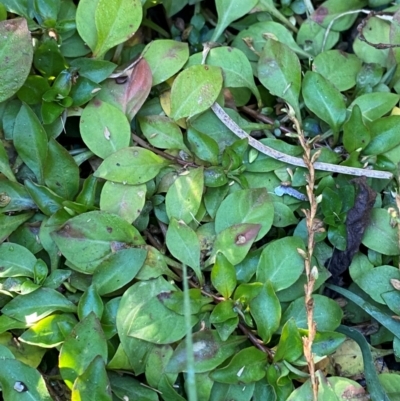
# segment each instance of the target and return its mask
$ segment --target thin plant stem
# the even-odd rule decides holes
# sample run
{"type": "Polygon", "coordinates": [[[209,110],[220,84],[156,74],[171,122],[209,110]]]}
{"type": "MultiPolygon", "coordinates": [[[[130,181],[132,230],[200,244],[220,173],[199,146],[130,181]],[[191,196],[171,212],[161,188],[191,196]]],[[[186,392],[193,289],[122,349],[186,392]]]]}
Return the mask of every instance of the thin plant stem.
{"type": "Polygon", "coordinates": [[[193,345],[192,337],[191,314],[189,291],[187,272],[187,268],[186,265],[182,265],[183,275],[184,306],[184,312],[186,332],[185,342],[186,346],[187,372],[187,384],[186,388],[188,396],[188,401],[197,401],[197,396],[195,376],[194,362],[193,345]]]}
{"type": "Polygon", "coordinates": [[[306,219],[306,223],[308,235],[308,240],[306,253],[302,250],[299,251],[304,258],[304,262],[307,281],[304,287],[305,291],[305,304],[307,317],[308,335],[302,338],[303,344],[304,355],[307,361],[313,394],[314,401],[318,401],[318,381],[315,370],[314,356],[312,352],[312,346],[316,333],[316,325],[314,319],[314,301],[312,295],[314,288],[316,273],[316,267],[311,267],[313,253],[315,244],[315,233],[318,231],[319,223],[316,218],[317,208],[318,207],[314,191],[315,189],[315,169],[314,164],[320,152],[318,151],[312,155],[311,152],[311,143],[306,139],[298,121],[294,116],[293,110],[289,106],[289,114],[295,126],[298,136],[299,141],[304,151],[303,158],[308,170],[306,191],[310,206],[309,210],[303,209],[306,219]]]}

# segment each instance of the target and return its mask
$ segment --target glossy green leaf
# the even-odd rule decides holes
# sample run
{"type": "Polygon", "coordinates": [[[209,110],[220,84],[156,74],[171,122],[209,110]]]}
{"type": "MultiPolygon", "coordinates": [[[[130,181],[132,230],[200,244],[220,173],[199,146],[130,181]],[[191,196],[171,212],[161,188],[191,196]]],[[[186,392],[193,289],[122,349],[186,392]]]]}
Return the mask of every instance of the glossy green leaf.
{"type": "Polygon", "coordinates": [[[172,218],[169,225],[166,236],[166,244],[172,255],[180,261],[180,262],[189,266],[194,270],[198,279],[202,282],[202,274],[200,268],[200,244],[196,233],[182,221],[172,218]]]}
{"type": "Polygon", "coordinates": [[[107,60],[102,60],[87,58],[76,58],[71,61],[70,65],[78,69],[80,77],[84,77],[91,81],[95,83],[99,83],[105,80],[113,72],[117,65],[107,60]]]}
{"type": "MultiPolygon", "coordinates": [[[[138,339],[157,344],[168,344],[182,339],[186,332],[184,316],[179,315],[166,307],[162,304],[163,297],[167,295],[169,291],[175,291],[174,287],[161,277],[157,279],[144,282],[139,282],[130,287],[122,297],[117,316],[117,325],[119,326],[118,332],[124,331],[129,337],[134,337],[138,339]],[[118,323],[121,318],[124,322],[118,323]]],[[[198,321],[194,315],[190,323],[192,326],[198,321]]]]}
{"type": "MultiPolygon", "coordinates": [[[[334,331],[339,325],[343,316],[342,310],[336,302],[322,295],[313,295],[314,305],[314,320],[316,323],[318,331],[334,331]]],[[[301,297],[292,302],[282,315],[281,325],[284,325],[289,319],[293,318],[298,328],[306,329],[308,327],[305,308],[304,297],[301,297]]]]}
{"type": "Polygon", "coordinates": [[[374,267],[373,268],[365,265],[361,267],[360,264],[352,264],[349,269],[351,277],[352,277],[354,282],[365,292],[370,295],[373,300],[381,304],[386,304],[385,300],[382,298],[383,294],[394,290],[391,279],[400,280],[400,273],[398,269],[392,266],[386,265],[374,267]]]}
{"type": "Polygon", "coordinates": [[[146,200],[146,184],[132,185],[125,185],[111,181],[107,181],[103,186],[100,199],[100,210],[118,215],[125,220],[130,223],[134,221],[138,218],[144,207],[146,200]]]}
{"type": "Polygon", "coordinates": [[[274,21],[261,21],[253,24],[244,30],[240,31],[231,44],[242,51],[247,57],[249,61],[257,61],[259,56],[249,49],[249,48],[243,40],[245,38],[251,38],[252,47],[260,54],[269,36],[275,37],[280,43],[284,44],[300,56],[307,56],[307,54],[294,40],[291,32],[286,27],[279,23],[274,21]]]}
{"type": "MultiPolygon", "coordinates": [[[[222,68],[224,76],[224,87],[231,88],[249,88],[260,103],[261,100],[259,91],[255,84],[251,64],[245,55],[238,49],[224,46],[211,49],[207,56],[206,61],[208,65],[216,66],[222,68]]],[[[196,53],[190,57],[186,67],[187,68],[192,65],[197,65],[202,63],[203,53],[196,53]]]]}
{"type": "Polygon", "coordinates": [[[60,49],[56,40],[50,38],[43,41],[35,50],[33,63],[35,68],[46,78],[58,76],[66,67],[66,62],[63,55],[61,54],[60,49]]]}
{"type": "Polygon", "coordinates": [[[393,116],[385,117],[376,120],[370,124],[371,140],[367,147],[363,151],[364,154],[369,155],[376,155],[384,153],[392,149],[400,144],[400,140],[399,138],[397,129],[400,121],[400,116],[394,115],[393,116]]]}
{"type": "Polygon", "coordinates": [[[105,54],[107,50],[123,42],[131,37],[139,27],[142,19],[142,8],[140,0],[118,0],[112,3],[105,0],[98,0],[96,10],[94,15],[97,35],[97,39],[96,46],[93,50],[95,57],[99,57],[105,54]]]}
{"type": "Polygon", "coordinates": [[[118,373],[110,371],[108,374],[111,385],[112,391],[119,399],[123,400],[123,397],[126,396],[131,400],[152,401],[158,401],[159,399],[155,391],[144,386],[137,380],[132,377],[127,375],[123,376],[118,373]]]}
{"type": "Polygon", "coordinates": [[[47,157],[44,169],[44,179],[45,183],[50,189],[63,198],[72,200],[78,192],[79,186],[79,168],[72,157],[67,150],[63,147],[54,139],[50,139],[48,143],[47,157]]]}
{"type": "Polygon", "coordinates": [[[210,316],[210,322],[214,325],[222,323],[230,320],[237,317],[238,314],[235,310],[235,303],[231,300],[224,300],[216,305],[212,312],[210,316]]]}
{"type": "Polygon", "coordinates": [[[177,124],[167,117],[155,115],[139,117],[139,123],[144,136],[146,137],[150,144],[157,148],[164,149],[177,149],[182,150],[186,149],[186,145],[184,144],[181,129],[177,124]]]}
{"type": "Polygon", "coordinates": [[[203,168],[196,168],[184,172],[174,181],[168,191],[165,199],[166,211],[169,218],[174,218],[187,224],[194,220],[199,209],[203,192],[203,168]]]}
{"type": "Polygon", "coordinates": [[[0,21],[0,34],[2,38],[3,45],[0,52],[0,73],[2,77],[0,85],[0,103],[12,97],[21,87],[24,83],[30,71],[33,55],[33,47],[31,37],[26,20],[22,18],[17,18],[4,21],[0,21]]]}
{"type": "Polygon", "coordinates": [[[272,283],[268,280],[267,280],[258,295],[251,299],[249,304],[250,308],[250,312],[257,326],[257,332],[264,342],[267,345],[271,339],[272,335],[276,332],[279,327],[281,318],[281,305],[278,298],[275,293],[272,283]]]}
{"type": "Polygon", "coordinates": [[[34,272],[34,267],[37,260],[35,256],[26,248],[18,244],[8,242],[0,244],[0,258],[1,264],[0,273],[0,277],[15,277],[22,276],[29,277],[33,278],[34,272]]]}
{"type": "Polygon", "coordinates": [[[94,175],[97,177],[120,183],[134,185],[145,183],[155,177],[163,167],[167,164],[166,160],[146,149],[138,147],[130,147],[119,150],[107,157],[96,171],[94,175]]]}
{"type": "Polygon", "coordinates": [[[45,215],[50,216],[56,212],[63,207],[64,199],[48,188],[47,186],[39,185],[30,180],[25,180],[24,184],[27,191],[38,207],[45,215]]]}
{"type": "Polygon", "coordinates": [[[338,50],[329,50],[318,55],[315,59],[313,65],[313,70],[319,73],[333,84],[341,92],[350,89],[356,85],[356,77],[361,68],[361,61],[353,54],[345,53],[338,50]]]}
{"type": "Polygon", "coordinates": [[[244,259],[256,238],[261,228],[260,224],[246,224],[238,224],[225,229],[218,234],[213,245],[212,256],[214,256],[219,252],[225,255],[229,262],[235,265],[239,263],[244,259]]]}
{"type": "Polygon", "coordinates": [[[129,144],[131,135],[129,122],[123,113],[115,107],[100,100],[96,99],[87,105],[83,110],[80,121],[80,129],[83,140],[90,150],[98,156],[104,159],[121,149],[126,148],[129,144]]]}
{"type": "Polygon", "coordinates": [[[76,24],[79,35],[90,49],[93,51],[95,48],[98,41],[97,36],[97,30],[95,20],[95,16],[96,10],[98,6],[99,0],[84,0],[79,2],[77,9],[76,16],[76,24]]]}
{"type": "Polygon", "coordinates": [[[22,342],[44,348],[52,348],[60,345],[65,341],[65,336],[69,334],[78,322],[73,314],[63,313],[65,314],[53,314],[42,319],[36,323],[22,334],[19,338],[22,342]]]}
{"type": "Polygon", "coordinates": [[[34,173],[39,183],[43,183],[44,179],[44,171],[47,155],[47,135],[36,115],[28,105],[22,105],[15,122],[13,135],[14,145],[19,155],[24,162],[34,173]]]}
{"type": "Polygon", "coordinates": [[[241,350],[235,355],[227,366],[216,370],[211,373],[210,377],[214,380],[218,382],[232,384],[245,384],[261,380],[265,375],[265,367],[267,362],[266,354],[255,347],[250,347],[241,350]]]}
{"type": "Polygon", "coordinates": [[[117,251],[126,247],[145,244],[138,231],[126,221],[115,215],[97,211],[93,211],[74,217],[66,222],[61,228],[53,232],[52,237],[59,248],[61,253],[77,268],[84,273],[92,273],[99,264],[108,256],[117,251]]]}
{"type": "MultiPolygon", "coordinates": [[[[218,366],[224,361],[238,351],[238,346],[245,341],[245,338],[241,336],[232,336],[226,341],[222,341],[217,333],[212,330],[204,330],[196,332],[192,335],[194,359],[194,364],[195,372],[198,373],[210,371],[218,366]]],[[[166,371],[172,373],[186,372],[187,363],[187,356],[184,342],[181,342],[175,350],[167,366],[166,371]]]]}
{"type": "Polygon", "coordinates": [[[216,260],[211,272],[211,281],[214,287],[225,299],[229,298],[233,292],[236,286],[236,272],[234,267],[226,258],[222,253],[217,253],[216,260]]]}
{"type": "Polygon", "coordinates": [[[390,215],[386,210],[374,208],[371,212],[370,222],[365,231],[362,241],[363,245],[377,252],[387,255],[399,255],[400,251],[398,243],[397,229],[390,225],[390,215]]]}
{"type": "Polygon", "coordinates": [[[36,208],[36,206],[23,185],[19,184],[19,183],[6,180],[2,180],[0,183],[0,197],[4,203],[1,203],[0,210],[2,213],[14,211],[14,212],[19,211],[34,209],[36,208]]]}
{"type": "Polygon", "coordinates": [[[230,25],[230,23],[242,17],[246,14],[257,4],[257,0],[251,0],[244,2],[240,0],[216,0],[216,7],[218,16],[218,20],[217,25],[213,34],[211,41],[216,42],[225,29],[230,25]]]}
{"type": "MultiPolygon", "coordinates": [[[[218,164],[219,148],[217,142],[213,138],[194,129],[189,127],[186,133],[186,138],[190,145],[189,147],[191,150],[197,157],[214,165],[218,164]]],[[[205,176],[205,180],[207,183],[207,170],[204,171],[205,176]]]]}
{"type": "Polygon", "coordinates": [[[299,97],[301,85],[301,69],[299,60],[295,53],[287,46],[273,39],[268,39],[260,55],[258,66],[258,76],[263,86],[269,90],[273,95],[281,98],[291,105],[295,112],[297,118],[301,121],[301,116],[299,106],[299,97]]]}
{"type": "Polygon", "coordinates": [[[278,362],[282,360],[289,362],[294,362],[302,355],[303,351],[303,344],[302,339],[295,323],[294,319],[289,319],[283,326],[280,338],[274,357],[274,362],[278,362]]]}
{"type": "Polygon", "coordinates": [[[146,249],[136,248],[129,248],[127,249],[123,249],[111,254],[100,263],[94,271],[93,274],[93,284],[96,285],[97,290],[100,295],[108,294],[121,288],[132,280],[143,265],[147,255],[146,249]]]}
{"type": "Polygon", "coordinates": [[[76,325],[70,334],[66,339],[60,350],[59,363],[60,373],[67,386],[71,389],[76,378],[84,373],[90,364],[97,355],[105,361],[107,360],[107,344],[99,321],[93,312],[84,319],[76,325]]]}
{"type": "Polygon", "coordinates": [[[236,224],[247,223],[258,223],[262,225],[256,239],[258,240],[265,236],[270,229],[271,228],[274,216],[274,210],[273,205],[265,188],[256,188],[237,191],[229,195],[222,201],[215,217],[215,228],[217,233],[218,233],[231,226],[236,224]]]}
{"type": "Polygon", "coordinates": [[[275,291],[278,291],[289,287],[297,281],[304,269],[304,260],[297,251],[299,249],[305,250],[303,241],[298,237],[286,237],[277,240],[269,244],[263,249],[257,269],[257,280],[261,282],[268,280],[272,283],[275,291]]]}
{"type": "Polygon", "coordinates": [[[327,28],[331,21],[335,20],[332,26],[332,29],[339,32],[348,29],[353,23],[357,17],[357,13],[350,13],[347,15],[341,15],[347,11],[356,10],[363,8],[367,2],[364,0],[356,0],[350,3],[344,3],[339,1],[333,0],[327,0],[320,5],[311,16],[312,20],[316,22],[326,28],[327,28]],[[341,16],[341,19],[336,17],[341,16]]]}
{"type": "Polygon", "coordinates": [[[37,370],[17,360],[7,358],[2,361],[2,368],[0,374],[0,383],[3,397],[10,401],[30,400],[41,401],[51,401],[52,399],[49,394],[44,379],[37,370]]]}
{"type": "Polygon", "coordinates": [[[14,173],[11,168],[8,156],[5,148],[2,141],[0,141],[0,173],[4,174],[10,181],[16,182],[16,179],[14,173]]]}
{"type": "Polygon", "coordinates": [[[346,108],[345,103],[341,94],[335,87],[334,85],[321,75],[315,72],[309,71],[305,74],[302,87],[302,92],[306,106],[315,114],[329,125],[336,134],[340,129],[346,118],[346,108]]]}
{"type": "Polygon", "coordinates": [[[348,152],[352,152],[360,149],[364,149],[369,143],[371,139],[371,134],[369,128],[364,124],[360,107],[358,105],[354,105],[349,119],[345,123],[343,127],[343,143],[345,147],[348,152]]]}
{"type": "Polygon", "coordinates": [[[181,72],[174,81],[171,91],[171,116],[175,121],[185,117],[189,118],[206,110],[215,102],[222,88],[223,80],[221,68],[207,65],[194,65],[181,72]]]}
{"type": "Polygon", "coordinates": [[[81,321],[91,313],[94,313],[100,321],[104,310],[104,305],[95,285],[92,284],[85,290],[79,300],[77,311],[78,316],[81,321]]]}
{"type": "Polygon", "coordinates": [[[143,56],[148,63],[152,74],[152,85],[155,86],[167,80],[179,71],[187,61],[189,56],[189,51],[187,43],[168,39],[158,39],[150,42],[145,48],[143,52],[143,56]],[[159,62],[161,58],[163,62],[159,62]]]}
{"type": "Polygon", "coordinates": [[[350,111],[357,104],[360,108],[363,116],[365,120],[370,121],[376,120],[381,117],[392,109],[399,100],[399,95],[393,93],[381,92],[373,92],[364,94],[358,97],[353,101],[349,107],[350,111]]]}
{"type": "Polygon", "coordinates": [[[74,313],[76,310],[76,306],[59,292],[49,288],[42,287],[26,295],[19,295],[4,306],[1,312],[6,315],[22,322],[33,323],[38,321],[56,311],[60,311],[74,313]]]}
{"type": "Polygon", "coordinates": [[[31,213],[25,213],[14,215],[10,215],[0,214],[0,244],[23,223],[28,220],[32,217],[34,213],[30,212],[31,213]]]}
{"type": "Polygon", "coordinates": [[[91,400],[106,401],[112,401],[112,397],[110,385],[105,366],[105,361],[99,354],[91,361],[83,373],[77,377],[72,388],[71,401],[91,400]]]}

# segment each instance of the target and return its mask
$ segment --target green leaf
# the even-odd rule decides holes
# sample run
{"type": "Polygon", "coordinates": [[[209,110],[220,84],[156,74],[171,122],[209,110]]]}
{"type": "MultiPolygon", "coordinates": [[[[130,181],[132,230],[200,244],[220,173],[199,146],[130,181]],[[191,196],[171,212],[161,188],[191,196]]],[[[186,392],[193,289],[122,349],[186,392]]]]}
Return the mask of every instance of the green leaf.
{"type": "Polygon", "coordinates": [[[299,222],[298,221],[290,207],[282,202],[272,202],[273,204],[274,212],[274,216],[272,225],[275,227],[286,227],[291,225],[295,225],[299,222]]]}
{"type": "Polygon", "coordinates": [[[352,277],[355,283],[375,301],[381,304],[386,304],[385,300],[382,298],[383,294],[393,291],[394,289],[391,283],[391,279],[400,280],[400,273],[398,269],[392,266],[386,265],[364,269],[358,273],[357,277],[353,277],[354,269],[352,266],[357,266],[352,264],[349,269],[351,277],[352,277]]]}
{"type": "Polygon", "coordinates": [[[137,118],[144,136],[146,137],[150,144],[157,148],[164,149],[174,149],[185,150],[186,146],[183,141],[183,136],[180,127],[167,116],[151,115],[137,118]]]}
{"type": "MultiPolygon", "coordinates": [[[[202,160],[209,162],[213,165],[217,165],[218,163],[219,148],[217,142],[212,138],[208,135],[202,133],[190,127],[187,129],[186,136],[187,140],[190,146],[189,147],[194,154],[202,160]]],[[[207,181],[208,169],[204,170],[205,177],[205,181],[207,181]]],[[[221,173],[223,173],[223,169],[221,173]]]]}
{"type": "Polygon", "coordinates": [[[332,83],[327,80],[321,75],[315,72],[309,71],[305,74],[302,87],[302,92],[306,106],[314,113],[331,127],[334,133],[338,133],[346,118],[346,108],[345,103],[341,94],[332,83]]]}
{"type": "Polygon", "coordinates": [[[79,168],[73,158],[66,149],[62,146],[54,139],[50,139],[48,143],[47,157],[44,169],[44,180],[46,185],[53,191],[62,198],[71,200],[73,200],[79,189],[79,168]]]}
{"type": "Polygon", "coordinates": [[[71,389],[76,378],[84,373],[95,357],[99,356],[103,361],[107,361],[107,344],[99,321],[95,314],[91,313],[79,323],[74,328],[65,341],[60,350],[59,361],[60,374],[67,386],[71,389]]]}
{"type": "MultiPolygon", "coordinates": [[[[168,308],[181,315],[185,315],[184,298],[184,292],[180,291],[169,292],[168,297],[163,297],[162,301],[164,305],[168,308]]],[[[197,289],[188,290],[190,309],[190,314],[195,314],[199,313],[202,308],[206,305],[212,302],[212,298],[201,295],[201,290],[197,289]]]]}
{"type": "Polygon", "coordinates": [[[147,189],[145,184],[134,185],[125,185],[117,183],[108,180],[103,186],[100,199],[100,209],[104,211],[118,215],[125,220],[130,223],[134,221],[138,218],[144,207],[146,200],[146,193],[147,189]]]}
{"type": "MultiPolygon", "coordinates": [[[[243,52],[238,49],[224,46],[211,49],[207,56],[206,60],[208,65],[216,66],[222,68],[224,76],[224,87],[231,88],[247,88],[251,90],[258,102],[261,102],[260,92],[255,84],[251,64],[243,52]]],[[[202,53],[196,53],[190,57],[186,67],[187,68],[193,65],[201,64],[203,56],[202,53]]]]}
{"type": "Polygon", "coordinates": [[[8,242],[0,244],[0,260],[1,262],[0,277],[16,277],[21,276],[33,278],[34,274],[34,267],[37,261],[36,257],[26,248],[18,244],[8,242]]]}
{"type": "Polygon", "coordinates": [[[314,59],[313,68],[314,71],[319,73],[334,85],[338,90],[342,92],[352,88],[356,85],[356,79],[361,67],[361,61],[353,54],[346,53],[335,49],[336,50],[331,50],[321,53],[314,59]]]}
{"type": "Polygon", "coordinates": [[[295,362],[303,353],[303,343],[295,322],[294,319],[291,318],[284,324],[274,358],[274,363],[284,360],[288,362],[295,362]]]}
{"type": "Polygon", "coordinates": [[[394,319],[390,316],[388,314],[384,313],[378,308],[352,292],[343,288],[330,284],[326,284],[327,287],[337,292],[353,302],[388,330],[397,337],[400,329],[400,322],[394,319]]]}
{"type": "Polygon", "coordinates": [[[16,182],[16,179],[14,173],[11,168],[8,156],[6,150],[2,141],[0,141],[0,173],[4,174],[8,180],[15,182],[16,182]]]}
{"type": "Polygon", "coordinates": [[[295,53],[287,46],[273,39],[267,39],[266,43],[260,55],[258,66],[258,76],[261,82],[273,95],[281,98],[291,105],[295,112],[297,120],[301,121],[301,115],[299,107],[299,97],[301,85],[301,68],[299,60],[295,53]]]}
{"type": "Polygon", "coordinates": [[[242,17],[250,11],[257,4],[258,0],[251,0],[244,2],[240,0],[217,0],[215,1],[218,17],[218,22],[210,42],[216,42],[226,28],[234,21],[242,17]]]}
{"type": "Polygon", "coordinates": [[[0,206],[0,212],[4,213],[14,211],[13,212],[33,209],[37,209],[35,204],[29,195],[24,186],[16,182],[12,182],[7,180],[0,180],[0,192],[2,200],[5,199],[9,200],[9,203],[5,204],[4,206],[0,206]]]}
{"type": "Polygon", "coordinates": [[[369,155],[376,155],[384,153],[394,148],[400,144],[400,139],[397,131],[400,121],[400,116],[396,115],[380,118],[372,122],[369,127],[371,134],[371,140],[367,147],[363,151],[364,154],[369,155]]]}
{"type": "Polygon", "coordinates": [[[122,249],[117,252],[111,254],[99,264],[93,273],[93,283],[96,287],[99,294],[103,295],[111,293],[121,288],[132,280],[143,265],[147,255],[146,249],[134,248],[129,248],[127,249],[122,249]]]}
{"type": "Polygon", "coordinates": [[[59,196],[47,187],[42,185],[39,185],[30,180],[25,180],[24,183],[27,191],[38,207],[45,215],[50,216],[56,212],[63,207],[64,199],[59,196]]]}
{"type": "Polygon", "coordinates": [[[104,55],[106,51],[119,44],[127,40],[134,35],[142,20],[142,8],[140,0],[116,0],[111,3],[106,0],[98,0],[96,10],[94,15],[97,35],[97,41],[95,49],[92,49],[96,58],[104,55]]]}
{"type": "Polygon", "coordinates": [[[44,168],[46,163],[47,153],[47,144],[48,142],[47,135],[38,118],[29,106],[25,105],[22,105],[15,122],[13,135],[14,145],[19,155],[26,165],[32,170],[36,177],[39,184],[44,182],[44,168]]]}
{"type": "Polygon", "coordinates": [[[50,1],[46,0],[36,0],[32,3],[34,4],[34,9],[36,17],[40,24],[47,26],[54,26],[56,22],[58,13],[59,13],[61,4],[61,0],[50,1]]]}
{"type": "MultiPolygon", "coordinates": [[[[167,344],[176,342],[183,338],[186,333],[185,322],[185,317],[174,312],[163,305],[163,298],[168,297],[169,291],[175,291],[174,287],[164,279],[160,278],[143,282],[139,282],[130,287],[123,295],[120,303],[117,315],[117,325],[119,334],[123,331],[127,335],[138,339],[157,344],[167,344]],[[118,323],[121,318],[124,322],[118,323]]],[[[197,322],[198,318],[193,315],[190,324],[192,326],[197,322]]]]}
{"type": "Polygon", "coordinates": [[[210,377],[214,380],[218,382],[232,384],[245,384],[255,382],[262,379],[265,375],[265,367],[267,363],[267,358],[266,354],[255,347],[250,347],[241,350],[234,356],[228,365],[224,367],[211,372],[210,377]]]}
{"type": "Polygon", "coordinates": [[[168,190],[165,200],[166,210],[169,219],[174,218],[187,224],[194,220],[200,206],[203,192],[203,168],[199,168],[193,169],[183,172],[173,183],[168,190]]]}
{"type": "Polygon", "coordinates": [[[84,291],[79,300],[77,311],[78,316],[81,321],[91,313],[95,314],[100,321],[104,310],[104,305],[95,285],[92,284],[84,291]]]}
{"type": "Polygon", "coordinates": [[[397,229],[390,225],[390,214],[384,209],[373,208],[371,212],[370,222],[365,231],[362,240],[363,245],[371,249],[384,255],[399,255],[400,251],[398,243],[397,229]]]}
{"type": "Polygon", "coordinates": [[[119,183],[134,185],[145,183],[155,177],[159,172],[167,163],[167,161],[149,150],[138,147],[130,147],[119,150],[107,157],[99,167],[94,174],[94,176],[119,183]]]}
{"type": "Polygon", "coordinates": [[[234,302],[231,300],[224,300],[216,305],[213,310],[210,316],[210,322],[214,325],[222,323],[228,321],[237,317],[238,315],[236,311],[235,310],[236,306],[234,302]]]}
{"type": "Polygon", "coordinates": [[[399,100],[400,96],[396,94],[387,92],[375,92],[371,93],[367,93],[357,97],[350,105],[349,108],[350,111],[356,104],[360,107],[362,114],[363,118],[368,121],[374,121],[381,117],[390,111],[396,105],[399,100]]]}
{"type": "Polygon", "coordinates": [[[26,19],[20,18],[15,18],[4,21],[0,21],[0,34],[3,44],[0,51],[0,73],[2,78],[0,84],[0,103],[12,97],[23,85],[30,71],[33,57],[33,46],[26,19]]]}
{"type": "Polygon", "coordinates": [[[69,334],[78,322],[73,314],[64,313],[62,314],[54,314],[46,317],[37,322],[22,334],[19,338],[22,342],[44,348],[52,348],[60,345],[65,341],[65,336],[69,334]]]}
{"type": "Polygon", "coordinates": [[[278,298],[275,293],[272,283],[268,279],[257,296],[250,300],[249,307],[250,305],[250,312],[257,326],[257,332],[265,344],[269,343],[273,334],[276,332],[279,327],[281,318],[281,306],[278,298]]]}
{"type": "Polygon", "coordinates": [[[37,370],[17,360],[6,358],[2,362],[2,368],[0,372],[0,383],[2,391],[2,396],[9,401],[33,400],[38,401],[51,401],[52,399],[49,394],[44,379],[37,370]]]}
{"type": "Polygon", "coordinates": [[[219,252],[225,255],[229,262],[235,265],[241,262],[246,256],[257,236],[260,230],[261,226],[260,224],[246,224],[238,224],[225,229],[218,234],[214,242],[211,259],[219,252]]]}
{"type": "Polygon", "coordinates": [[[226,258],[222,253],[218,253],[216,257],[216,261],[212,269],[211,274],[211,281],[216,290],[227,300],[232,294],[236,286],[236,271],[234,267],[226,258]]]}
{"type": "Polygon", "coordinates": [[[345,123],[343,127],[343,143],[346,149],[350,153],[359,149],[364,149],[369,143],[371,139],[371,135],[370,131],[363,121],[362,114],[360,107],[356,104],[352,109],[351,116],[345,123]]]}
{"type": "MultiPolygon", "coordinates": [[[[240,344],[246,340],[243,336],[232,336],[226,341],[222,341],[217,333],[212,330],[203,330],[192,334],[195,373],[207,372],[215,368],[228,358],[237,352],[240,344]]],[[[167,366],[166,371],[172,373],[186,372],[187,363],[187,356],[184,342],[180,342],[173,354],[167,366]]]]}
{"type": "Polygon", "coordinates": [[[166,235],[166,245],[173,256],[181,263],[188,265],[195,271],[197,278],[201,281],[203,281],[202,274],[200,268],[200,244],[196,233],[182,221],[178,221],[176,218],[171,218],[166,235]]]}
{"type": "MultiPolygon", "coordinates": [[[[70,63],[71,67],[78,69],[80,77],[84,77],[91,81],[95,83],[99,83],[105,80],[113,72],[117,65],[107,60],[102,60],[87,58],[75,58],[70,63]]],[[[81,3],[80,1],[78,8],[81,3]]]]}
{"type": "Polygon", "coordinates": [[[194,65],[181,72],[174,81],[171,91],[171,116],[175,121],[185,117],[189,118],[210,108],[217,98],[222,88],[223,80],[221,68],[207,65],[194,65]]]}
{"type": "Polygon", "coordinates": [[[143,57],[147,61],[152,73],[152,85],[155,86],[165,81],[170,78],[182,68],[188,59],[189,53],[188,44],[183,42],[166,39],[158,39],[150,42],[143,51],[143,57]],[[160,59],[163,59],[162,63],[160,63],[160,59]]]}
{"type": "Polygon", "coordinates": [[[153,401],[158,401],[159,399],[156,392],[152,389],[147,388],[142,385],[139,381],[130,376],[126,375],[124,376],[119,373],[113,372],[112,371],[107,373],[111,384],[112,391],[119,399],[123,400],[124,396],[129,398],[130,400],[153,401]]]}
{"type": "MultiPolygon", "coordinates": [[[[255,387],[255,383],[250,383],[245,386],[241,384],[228,384],[215,382],[217,383],[214,383],[210,397],[210,401],[232,400],[249,401],[253,400],[253,394],[255,387]]],[[[273,396],[275,397],[275,393],[273,396]]]]}
{"type": "Polygon", "coordinates": [[[34,213],[30,212],[31,213],[25,213],[14,215],[10,215],[0,214],[0,244],[23,223],[28,220],[32,217],[34,213]]]}
{"type": "Polygon", "coordinates": [[[82,139],[91,151],[98,156],[104,159],[121,149],[128,147],[131,135],[129,122],[123,113],[115,107],[96,98],[86,106],[82,113],[80,121],[80,128],[82,139]]]}
{"type": "Polygon", "coordinates": [[[269,244],[263,249],[257,269],[257,281],[264,282],[268,280],[272,283],[274,290],[278,291],[289,287],[297,281],[304,269],[304,260],[298,252],[298,249],[305,250],[304,243],[300,237],[284,237],[269,244]]]}
{"type": "Polygon", "coordinates": [[[95,48],[98,41],[97,36],[97,30],[95,20],[95,14],[100,0],[81,0],[78,5],[76,15],[76,24],[79,35],[83,40],[88,47],[93,51],[95,48]]]}
{"type": "MultiPolygon", "coordinates": [[[[154,348],[150,354],[147,361],[146,370],[146,378],[147,382],[150,386],[154,388],[158,388],[161,380],[164,375],[165,368],[170,358],[173,353],[173,348],[169,345],[161,345],[154,348]]],[[[177,374],[167,375],[167,379],[173,383],[177,379],[177,374]]]]}
{"type": "Polygon", "coordinates": [[[110,385],[105,366],[104,359],[98,354],[90,363],[82,374],[78,376],[73,385],[71,396],[72,401],[88,400],[89,401],[93,400],[100,401],[112,401],[112,397],[110,385]]]}
{"type": "Polygon", "coordinates": [[[247,223],[258,223],[262,225],[256,239],[258,240],[265,236],[270,229],[271,228],[274,216],[274,210],[273,205],[265,188],[255,188],[253,189],[249,189],[237,191],[229,195],[222,201],[215,217],[215,230],[218,233],[231,226],[236,224],[247,223]]]}
{"type": "Polygon", "coordinates": [[[138,231],[132,226],[118,216],[98,211],[93,211],[74,217],[66,222],[62,227],[52,233],[52,237],[62,253],[79,271],[91,274],[99,264],[108,256],[117,251],[126,247],[145,244],[138,231]]]}
{"type": "Polygon", "coordinates": [[[2,313],[6,315],[22,322],[33,323],[38,321],[56,311],[68,312],[73,313],[76,311],[76,306],[59,292],[49,288],[42,287],[26,295],[19,295],[6,304],[2,309],[2,313]]]}
{"type": "MultiPolygon", "coordinates": [[[[318,331],[334,331],[339,325],[343,316],[342,310],[336,302],[322,295],[313,295],[314,305],[314,321],[316,322],[318,331]]],[[[308,329],[307,320],[304,300],[304,296],[292,302],[283,314],[281,322],[282,327],[289,319],[294,318],[297,328],[308,329]]]]}

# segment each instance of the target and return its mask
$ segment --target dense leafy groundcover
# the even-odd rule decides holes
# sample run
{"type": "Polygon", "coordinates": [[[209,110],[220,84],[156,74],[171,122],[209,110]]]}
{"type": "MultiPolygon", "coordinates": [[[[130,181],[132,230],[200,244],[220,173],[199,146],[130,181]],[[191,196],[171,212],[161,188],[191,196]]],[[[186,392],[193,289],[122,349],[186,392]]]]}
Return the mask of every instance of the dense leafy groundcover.
{"type": "Polygon", "coordinates": [[[202,0],[0,0],[0,388],[4,400],[165,400],[239,401],[300,400],[400,400],[400,317],[399,226],[400,98],[400,6],[386,0],[325,1],[202,0]]]}

